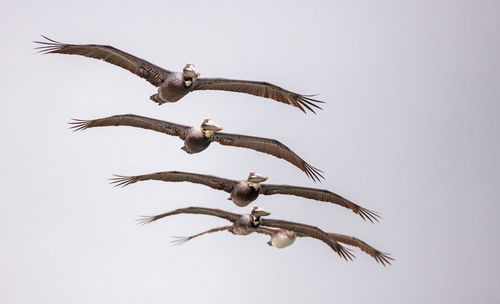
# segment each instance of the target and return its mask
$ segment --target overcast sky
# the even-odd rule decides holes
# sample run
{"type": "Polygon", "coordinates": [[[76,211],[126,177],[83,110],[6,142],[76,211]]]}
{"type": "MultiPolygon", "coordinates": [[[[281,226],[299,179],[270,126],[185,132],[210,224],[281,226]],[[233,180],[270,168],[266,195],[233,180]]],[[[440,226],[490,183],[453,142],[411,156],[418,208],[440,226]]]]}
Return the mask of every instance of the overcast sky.
{"type": "Polygon", "coordinates": [[[0,179],[2,190],[0,221],[0,303],[305,303],[500,303],[500,226],[498,222],[500,187],[500,5],[499,1],[255,1],[240,5],[233,1],[78,1],[1,1],[0,25],[2,29],[1,118],[2,157],[0,179]],[[268,247],[266,235],[234,236],[226,232],[204,236],[176,248],[170,244],[171,238],[199,232],[228,222],[200,215],[180,215],[140,227],[134,219],[192,205],[219,208],[246,214],[250,207],[240,208],[226,200],[228,193],[189,183],[140,182],[125,188],[113,188],[108,181],[112,174],[135,175],[167,170],[184,170],[243,180],[251,169],[270,177],[268,182],[326,188],[384,216],[379,224],[366,223],[348,210],[326,203],[286,196],[262,196],[255,202],[272,213],[272,217],[315,225],[327,231],[354,235],[395,258],[393,265],[385,268],[357,249],[355,262],[345,262],[326,245],[314,239],[300,239],[287,249],[268,247]],[[79,56],[35,54],[33,40],[40,40],[40,34],[68,43],[109,44],[168,69],[180,71],[186,62],[194,63],[203,76],[263,80],[305,94],[317,93],[326,103],[322,112],[306,115],[292,107],[269,100],[228,92],[194,92],[176,103],[159,106],[148,99],[157,90],[143,79],[110,64],[79,56]],[[210,117],[228,132],[276,138],[325,173],[326,181],[316,185],[294,166],[266,154],[214,144],[201,154],[186,155],[179,139],[150,131],[126,127],[97,128],[73,133],[66,124],[71,118],[90,119],[129,113],[190,125],[198,125],[203,117],[210,117]]]}

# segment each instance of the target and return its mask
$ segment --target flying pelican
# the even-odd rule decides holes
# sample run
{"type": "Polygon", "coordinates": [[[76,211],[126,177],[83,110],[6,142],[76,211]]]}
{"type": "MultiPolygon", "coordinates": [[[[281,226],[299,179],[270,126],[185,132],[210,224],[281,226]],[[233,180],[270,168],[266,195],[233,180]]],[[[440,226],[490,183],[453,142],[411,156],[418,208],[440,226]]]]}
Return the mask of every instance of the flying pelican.
{"type": "MultiPolygon", "coordinates": [[[[379,251],[356,237],[340,234],[327,232],[329,237],[341,243],[357,247],[369,255],[373,257],[376,261],[384,266],[391,265],[391,261],[394,261],[394,258],[390,257],[389,254],[379,251]]],[[[266,243],[270,246],[278,248],[285,248],[293,244],[297,237],[307,237],[307,235],[284,229],[280,229],[261,227],[257,227],[254,232],[270,236],[270,240],[266,243]]],[[[222,226],[213,228],[200,233],[185,237],[175,237],[176,239],[170,242],[176,245],[182,244],[192,239],[205,234],[228,230],[231,229],[232,225],[222,226]]]]}
{"type": "Polygon", "coordinates": [[[190,127],[165,121],[140,116],[131,114],[117,115],[99,119],[91,120],[81,120],[75,119],[70,123],[72,128],[76,130],[82,130],[94,127],[113,126],[130,126],[148,129],[179,137],[184,140],[184,145],[181,149],[190,154],[200,152],[204,150],[214,141],[227,146],[232,146],[246,148],[269,154],[287,161],[291,163],[306,173],[306,175],[315,181],[320,181],[320,178],[324,178],[321,173],[322,171],[312,166],[307,163],[286,146],[277,140],[265,138],[218,132],[223,129],[208,118],[202,120],[200,127],[190,127]]]}
{"type": "Polygon", "coordinates": [[[271,227],[284,229],[296,232],[302,235],[318,239],[325,243],[335,251],[338,255],[347,260],[351,260],[355,257],[351,252],[318,228],[313,226],[288,221],[263,218],[263,217],[271,214],[256,205],[252,207],[250,214],[239,214],[217,209],[201,207],[191,207],[175,209],[176,210],[153,216],[143,216],[138,220],[140,224],[146,224],[168,216],[180,214],[201,214],[220,217],[233,223],[227,230],[236,235],[246,235],[251,233],[260,227],[271,227]]]}
{"type": "Polygon", "coordinates": [[[202,90],[220,90],[244,93],[271,99],[296,107],[305,113],[305,108],[315,113],[313,108],[322,109],[318,104],[324,102],[311,98],[315,95],[303,95],[292,92],[275,85],[265,82],[217,78],[203,78],[190,62],[185,65],[182,72],[175,72],[167,70],[111,46],[91,44],[67,44],[53,40],[41,35],[46,41],[34,41],[38,45],[39,52],[44,54],[53,53],[79,55],[92,58],[100,59],[123,68],[145,79],[158,88],[158,92],[149,98],[159,104],[178,101],[191,91],[202,90]]]}
{"type": "Polygon", "coordinates": [[[261,184],[261,182],[266,181],[268,178],[253,171],[249,173],[247,179],[238,181],[209,175],[176,171],[167,171],[135,176],[126,176],[116,175],[111,179],[111,183],[123,187],[140,181],[149,180],[158,180],[168,182],[188,182],[206,185],[212,188],[230,193],[230,197],[228,199],[238,206],[243,207],[254,201],[260,194],[266,195],[281,194],[298,196],[310,199],[328,202],[342,206],[351,210],[366,221],[367,219],[371,222],[378,221],[379,215],[375,212],[364,208],[334,193],[327,190],[286,185],[261,184]]]}

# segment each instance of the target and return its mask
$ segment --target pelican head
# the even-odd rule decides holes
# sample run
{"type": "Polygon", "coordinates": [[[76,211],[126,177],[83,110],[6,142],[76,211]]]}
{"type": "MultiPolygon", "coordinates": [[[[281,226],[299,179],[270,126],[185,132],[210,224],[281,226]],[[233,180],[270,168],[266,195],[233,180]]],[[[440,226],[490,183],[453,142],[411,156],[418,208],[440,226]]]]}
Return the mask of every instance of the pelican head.
{"type": "Polygon", "coordinates": [[[261,182],[265,181],[269,178],[261,175],[260,175],[254,171],[251,171],[248,176],[247,181],[251,183],[255,183],[257,184],[261,182]]]}
{"type": "Polygon", "coordinates": [[[200,76],[200,73],[195,69],[193,64],[189,63],[187,63],[183,69],[183,74],[181,75],[185,78],[189,78],[191,79],[200,76]]]}
{"type": "Polygon", "coordinates": [[[259,218],[263,216],[267,216],[271,214],[270,212],[266,211],[258,206],[259,205],[254,205],[251,210],[251,215],[255,217],[255,218],[259,218]]]}
{"type": "Polygon", "coordinates": [[[214,131],[219,131],[223,129],[223,128],[214,123],[210,118],[204,118],[202,121],[201,125],[201,129],[205,130],[214,131]]]}

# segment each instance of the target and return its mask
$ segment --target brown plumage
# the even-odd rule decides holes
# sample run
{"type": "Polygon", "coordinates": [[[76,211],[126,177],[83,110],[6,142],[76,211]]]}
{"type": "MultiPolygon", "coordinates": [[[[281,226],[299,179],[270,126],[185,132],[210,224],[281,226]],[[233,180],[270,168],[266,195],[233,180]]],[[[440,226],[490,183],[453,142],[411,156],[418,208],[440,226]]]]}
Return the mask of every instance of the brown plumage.
{"type": "Polygon", "coordinates": [[[200,207],[193,207],[181,208],[165,213],[153,216],[143,216],[138,220],[140,224],[146,224],[168,216],[186,213],[191,214],[200,214],[220,217],[232,222],[234,224],[227,229],[233,232],[237,225],[240,228],[246,228],[247,234],[255,231],[255,229],[262,226],[286,229],[320,240],[325,243],[337,253],[338,255],[346,260],[351,260],[355,257],[351,252],[336,241],[328,236],[325,232],[316,227],[304,224],[281,220],[262,218],[258,217],[258,221],[256,224],[255,219],[247,220],[239,220],[253,217],[253,210],[258,206],[254,206],[251,214],[237,214],[219,209],[200,207]],[[247,227],[240,227],[244,225],[247,227]]]}
{"type": "MultiPolygon", "coordinates": [[[[394,258],[390,257],[389,254],[379,251],[356,237],[341,234],[326,232],[330,237],[338,242],[360,248],[364,252],[373,257],[376,261],[384,266],[391,265],[391,261],[394,261],[394,258]]],[[[291,231],[283,229],[267,228],[263,226],[256,228],[254,232],[267,235],[271,237],[271,240],[267,243],[271,246],[273,246],[272,240],[278,236],[281,236],[286,238],[290,238],[290,246],[293,242],[293,237],[309,237],[300,233],[290,233],[291,231]]],[[[230,229],[233,226],[230,225],[217,227],[186,237],[173,237],[177,239],[170,242],[175,245],[179,245],[205,234],[223,231],[230,229]]]]}
{"type": "Polygon", "coordinates": [[[239,206],[246,206],[257,198],[259,194],[269,195],[278,194],[292,195],[325,202],[336,204],[349,209],[360,216],[363,220],[372,222],[377,221],[380,216],[375,212],[364,208],[334,193],[327,190],[294,186],[253,183],[246,180],[239,181],[217,177],[216,176],[176,171],[166,171],[149,174],[134,176],[127,176],[115,175],[115,177],[111,178],[111,182],[117,186],[126,186],[140,181],[151,180],[158,180],[168,182],[188,182],[206,185],[214,189],[221,190],[230,193],[230,199],[239,206]]]}
{"type": "Polygon", "coordinates": [[[261,184],[259,193],[266,195],[280,194],[297,196],[315,200],[334,203],[349,209],[360,216],[364,220],[368,220],[371,222],[377,221],[380,216],[376,212],[363,208],[339,195],[324,189],[320,189],[287,185],[265,184],[261,184]]]}
{"type": "Polygon", "coordinates": [[[216,78],[200,78],[198,73],[192,64],[187,64],[182,72],[173,72],[162,68],[111,46],[91,44],[82,45],[62,43],[48,38],[42,35],[47,41],[33,41],[41,46],[37,47],[42,54],[53,53],[79,55],[102,60],[121,67],[145,79],[158,88],[158,93],[151,96],[150,99],[160,104],[167,102],[176,102],[191,91],[202,90],[218,90],[244,93],[271,99],[296,107],[305,113],[307,109],[314,113],[314,108],[321,109],[318,104],[325,102],[310,98],[315,95],[304,95],[292,92],[278,86],[265,82],[216,78]]]}
{"type": "MultiPolygon", "coordinates": [[[[367,254],[371,256],[378,262],[385,266],[387,264],[391,265],[391,261],[394,261],[394,258],[390,257],[388,253],[382,252],[372,247],[363,241],[355,237],[347,235],[335,233],[328,233],[329,236],[339,242],[349,245],[357,247],[367,254]]],[[[303,235],[297,235],[302,236],[303,235]]]]}
{"type": "Polygon", "coordinates": [[[211,131],[203,130],[203,123],[201,127],[190,127],[161,120],[130,114],[116,115],[104,118],[91,120],[75,120],[69,123],[74,130],[82,130],[95,127],[114,126],[129,126],[152,130],[181,138],[184,142],[186,152],[191,153],[197,153],[202,151],[209,146],[210,142],[217,142],[222,145],[246,148],[272,155],[285,160],[289,162],[304,172],[307,176],[315,181],[319,181],[323,178],[322,171],[310,165],[285,145],[274,139],[211,131]]]}

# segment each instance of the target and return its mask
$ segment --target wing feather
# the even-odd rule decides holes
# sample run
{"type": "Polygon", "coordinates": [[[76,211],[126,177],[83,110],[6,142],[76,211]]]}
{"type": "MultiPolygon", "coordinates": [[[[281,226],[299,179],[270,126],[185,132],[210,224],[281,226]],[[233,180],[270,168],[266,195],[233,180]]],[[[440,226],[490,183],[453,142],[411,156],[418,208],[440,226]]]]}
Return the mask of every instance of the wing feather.
{"type": "Polygon", "coordinates": [[[254,232],[267,235],[272,237],[273,235],[279,231],[279,229],[278,229],[263,227],[261,225],[257,228],[256,228],[254,232]]]}
{"type": "Polygon", "coordinates": [[[149,174],[134,176],[128,176],[114,175],[114,177],[110,179],[112,184],[123,187],[140,181],[151,180],[156,180],[168,182],[188,182],[205,185],[215,189],[224,191],[230,193],[237,181],[218,177],[215,176],[192,173],[176,171],[163,171],[165,172],[160,172],[149,174]]]}
{"type": "Polygon", "coordinates": [[[241,215],[219,209],[200,207],[188,207],[184,208],[181,208],[173,210],[169,212],[164,213],[152,216],[140,216],[138,220],[137,220],[139,224],[144,225],[163,218],[166,217],[179,214],[198,214],[214,216],[222,218],[232,222],[236,221],[241,215]]]}
{"type": "Polygon", "coordinates": [[[40,45],[36,48],[42,54],[55,53],[79,55],[92,58],[100,59],[123,68],[145,79],[155,86],[159,86],[167,76],[171,72],[155,65],[145,60],[122,51],[111,46],[106,45],[86,44],[88,45],[66,44],[53,40],[42,35],[42,37],[46,39],[46,41],[33,41],[40,45]]]}
{"type": "Polygon", "coordinates": [[[222,145],[240,147],[246,148],[261,152],[266,153],[285,160],[291,163],[306,173],[306,175],[315,181],[320,181],[320,178],[325,178],[321,175],[322,171],[310,165],[301,158],[288,147],[280,142],[274,139],[226,133],[215,132],[211,138],[212,141],[216,141],[222,145]]]}
{"type": "Polygon", "coordinates": [[[345,244],[357,247],[369,255],[373,257],[376,261],[386,267],[386,264],[391,265],[391,261],[394,261],[394,258],[390,257],[389,254],[380,251],[374,248],[363,241],[355,237],[347,235],[334,233],[326,233],[337,241],[345,244]]]}
{"type": "Polygon", "coordinates": [[[195,79],[191,90],[220,90],[244,93],[271,99],[296,107],[305,113],[307,112],[304,108],[314,113],[315,113],[314,108],[319,109],[323,109],[318,105],[325,102],[311,98],[315,95],[304,95],[292,92],[270,83],[265,82],[219,78],[209,78],[199,77],[195,79]]]}
{"type": "MultiPolygon", "coordinates": [[[[211,233],[223,231],[233,228],[233,225],[229,225],[225,226],[222,226],[213,228],[190,236],[184,237],[180,237],[174,236],[175,240],[170,241],[175,245],[181,245],[187,242],[188,241],[200,236],[211,233]]],[[[271,236],[279,230],[277,229],[263,227],[260,226],[254,230],[254,232],[271,236]]]]}
{"type": "Polygon", "coordinates": [[[222,226],[210,229],[190,236],[184,237],[174,237],[175,239],[170,242],[175,245],[181,245],[194,238],[201,236],[205,234],[217,232],[231,229],[234,226],[232,225],[228,225],[226,226],[222,226]]]}
{"type": "Polygon", "coordinates": [[[71,128],[77,131],[83,130],[94,127],[115,126],[129,126],[152,130],[174,136],[177,136],[184,140],[190,127],[165,121],[155,119],[131,114],[125,114],[123,115],[116,115],[104,118],[92,120],[84,120],[74,119],[70,122],[71,128]]]}
{"type": "Polygon", "coordinates": [[[292,195],[306,198],[316,200],[328,202],[336,204],[352,210],[353,212],[357,214],[364,220],[368,220],[373,223],[381,217],[376,212],[366,209],[346,199],[341,196],[327,190],[294,186],[286,185],[260,184],[260,194],[269,195],[279,194],[292,195]]]}

